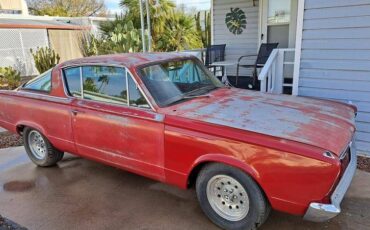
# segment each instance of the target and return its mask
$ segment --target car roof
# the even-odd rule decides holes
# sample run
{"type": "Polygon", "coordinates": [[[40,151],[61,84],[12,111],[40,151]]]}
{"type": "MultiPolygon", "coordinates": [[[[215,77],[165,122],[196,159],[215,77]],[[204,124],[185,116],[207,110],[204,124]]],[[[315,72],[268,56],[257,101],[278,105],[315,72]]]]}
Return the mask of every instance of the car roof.
{"type": "Polygon", "coordinates": [[[125,66],[128,68],[134,68],[139,66],[157,62],[175,59],[188,58],[193,58],[194,56],[189,54],[183,53],[172,52],[170,53],[134,53],[118,54],[98,56],[83,58],[67,61],[61,64],[59,67],[62,68],[69,66],[81,65],[86,64],[100,64],[121,65],[125,66]]]}

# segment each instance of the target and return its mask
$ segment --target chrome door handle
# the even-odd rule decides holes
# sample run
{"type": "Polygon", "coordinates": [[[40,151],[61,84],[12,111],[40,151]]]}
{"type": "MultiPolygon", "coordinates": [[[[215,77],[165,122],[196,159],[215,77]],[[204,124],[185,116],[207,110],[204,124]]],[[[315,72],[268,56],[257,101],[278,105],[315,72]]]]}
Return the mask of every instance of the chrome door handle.
{"type": "Polygon", "coordinates": [[[71,111],[74,116],[78,116],[76,115],[80,112],[77,110],[73,110],[71,111]]]}

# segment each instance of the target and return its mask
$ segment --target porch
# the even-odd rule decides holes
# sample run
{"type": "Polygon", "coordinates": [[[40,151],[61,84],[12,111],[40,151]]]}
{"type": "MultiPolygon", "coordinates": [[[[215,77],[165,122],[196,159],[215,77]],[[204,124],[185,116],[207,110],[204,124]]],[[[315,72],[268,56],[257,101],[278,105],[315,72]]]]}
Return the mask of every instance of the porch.
{"type": "MultiPolygon", "coordinates": [[[[298,84],[295,80],[294,75],[296,45],[298,6],[298,0],[232,0],[227,2],[220,0],[212,0],[212,44],[226,44],[225,55],[226,62],[238,63],[238,59],[244,55],[257,54],[261,43],[279,43],[278,48],[273,51],[263,68],[257,69],[258,73],[258,83],[255,89],[263,92],[278,93],[283,93],[297,95],[298,89],[298,84]],[[246,23],[237,20],[246,17],[246,23]],[[234,21],[228,22],[231,13],[234,21]],[[237,16],[235,14],[237,8],[237,16]]],[[[247,88],[252,76],[251,69],[245,69],[241,68],[237,87],[242,88],[247,88]]],[[[235,86],[236,82],[237,69],[237,65],[229,65],[226,70],[230,83],[235,86]]],[[[251,58],[243,59],[239,64],[254,64],[256,56],[251,58]]]]}

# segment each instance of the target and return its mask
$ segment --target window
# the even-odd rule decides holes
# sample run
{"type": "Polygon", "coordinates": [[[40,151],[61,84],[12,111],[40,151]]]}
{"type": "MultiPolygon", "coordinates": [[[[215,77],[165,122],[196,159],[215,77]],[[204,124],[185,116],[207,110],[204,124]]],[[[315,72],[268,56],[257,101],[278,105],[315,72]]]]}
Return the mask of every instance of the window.
{"type": "Polygon", "coordinates": [[[221,82],[204,68],[204,66],[197,61],[192,59],[188,59],[186,60],[165,62],[145,67],[141,69],[142,79],[153,97],[160,106],[164,107],[181,101],[190,99],[191,97],[204,95],[213,90],[224,86],[221,82]]]}
{"type": "Polygon", "coordinates": [[[50,92],[51,90],[51,76],[52,70],[50,70],[30,81],[23,86],[23,89],[33,90],[46,92],[50,92]]]}
{"type": "Polygon", "coordinates": [[[83,92],[84,99],[106,102],[123,104],[127,104],[127,98],[126,75],[126,69],[122,68],[107,66],[86,66],[82,68],[83,92]]]}
{"type": "Polygon", "coordinates": [[[66,82],[66,86],[70,95],[76,97],[81,97],[81,90],[80,71],[80,67],[76,67],[72,68],[66,69],[64,71],[64,74],[66,82]]]}
{"type": "Polygon", "coordinates": [[[144,108],[150,108],[148,103],[129,73],[127,73],[127,81],[126,80],[126,69],[124,68],[108,66],[84,66],[80,67],[76,67],[65,69],[64,72],[65,81],[68,93],[72,96],[85,99],[116,104],[128,105],[127,96],[128,93],[127,88],[129,88],[130,106],[144,108]],[[81,77],[83,82],[82,86],[84,91],[81,91],[81,77]],[[125,86],[128,81],[129,87],[125,86]]]}
{"type": "Polygon", "coordinates": [[[137,85],[133,80],[131,75],[129,74],[126,76],[128,77],[129,91],[129,102],[130,106],[145,108],[150,108],[145,98],[141,92],[140,91],[137,85]]]}

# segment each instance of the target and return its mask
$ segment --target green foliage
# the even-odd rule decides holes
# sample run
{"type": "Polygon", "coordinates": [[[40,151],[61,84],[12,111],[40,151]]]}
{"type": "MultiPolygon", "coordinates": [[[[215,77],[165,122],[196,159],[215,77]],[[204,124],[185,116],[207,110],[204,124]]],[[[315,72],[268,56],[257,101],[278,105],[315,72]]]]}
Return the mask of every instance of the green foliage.
{"type": "Polygon", "coordinates": [[[170,16],[171,20],[167,20],[165,24],[166,29],[158,40],[157,45],[158,50],[163,51],[179,51],[187,49],[199,48],[202,47],[202,43],[201,39],[198,35],[195,24],[194,18],[188,15],[181,11],[173,11],[170,16]]]}
{"type": "Polygon", "coordinates": [[[86,34],[82,34],[84,35],[80,38],[80,42],[79,44],[81,52],[84,57],[95,56],[99,54],[99,47],[101,47],[101,41],[94,36],[93,34],[87,33],[86,34]]]}
{"type": "Polygon", "coordinates": [[[106,9],[104,4],[104,0],[27,0],[28,5],[30,12],[34,15],[38,15],[42,16],[46,15],[53,16],[76,17],[85,16],[106,16],[106,9]]]}
{"type": "MultiPolygon", "coordinates": [[[[151,24],[152,46],[154,51],[177,51],[187,49],[202,48],[202,43],[201,34],[197,32],[195,18],[184,13],[183,11],[177,10],[175,4],[170,0],[149,0],[149,5],[151,24]]],[[[105,41],[98,44],[106,47],[97,49],[100,50],[99,54],[107,53],[134,52],[138,52],[142,50],[141,41],[141,34],[140,13],[138,0],[122,0],[120,6],[126,9],[125,15],[116,16],[115,20],[101,23],[100,26],[100,30],[103,31],[105,41]]],[[[206,39],[203,43],[207,43],[206,39]]],[[[144,11],[145,15],[146,18],[146,11],[144,11]]]]}
{"type": "Polygon", "coordinates": [[[211,43],[211,23],[210,12],[205,12],[204,15],[204,30],[202,29],[201,20],[201,12],[199,12],[195,15],[196,27],[196,31],[197,29],[198,36],[200,36],[202,41],[203,47],[206,47],[210,45],[211,43]]]}
{"type": "Polygon", "coordinates": [[[55,51],[48,47],[37,47],[37,49],[34,53],[32,49],[30,50],[35,62],[36,69],[40,72],[38,73],[43,73],[48,70],[52,68],[58,64],[60,60],[60,57],[55,51]]]}
{"type": "Polygon", "coordinates": [[[110,40],[115,46],[114,47],[114,52],[118,53],[122,53],[139,52],[141,49],[142,44],[141,42],[140,31],[134,27],[133,23],[134,22],[130,21],[122,27],[119,23],[114,30],[114,31],[109,34],[110,40]]]}
{"type": "Polygon", "coordinates": [[[3,88],[11,90],[15,89],[20,86],[21,82],[20,72],[11,67],[0,67],[0,87],[3,88]]]}

